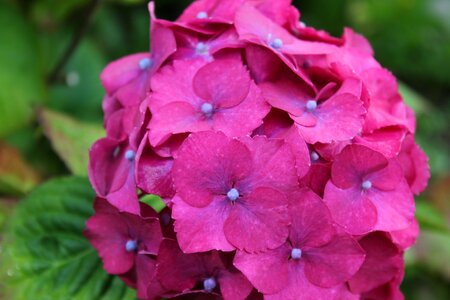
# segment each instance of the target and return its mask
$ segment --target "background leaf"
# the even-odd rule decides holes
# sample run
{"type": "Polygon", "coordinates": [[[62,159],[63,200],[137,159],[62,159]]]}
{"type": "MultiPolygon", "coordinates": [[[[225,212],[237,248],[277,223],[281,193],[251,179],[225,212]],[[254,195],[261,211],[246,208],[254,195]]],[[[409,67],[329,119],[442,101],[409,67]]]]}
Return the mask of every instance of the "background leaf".
{"type": "Polygon", "coordinates": [[[80,122],[61,113],[55,112],[48,110],[43,110],[40,115],[40,119],[44,129],[44,132],[51,142],[54,149],[66,164],[73,174],[80,175],[87,175],[87,169],[89,157],[88,151],[94,141],[105,135],[101,125],[80,122]]]}
{"type": "Polygon", "coordinates": [[[0,6],[0,39],[1,43],[0,52],[0,116],[1,123],[0,130],[0,138],[3,137],[24,125],[32,118],[33,109],[31,105],[43,100],[45,94],[44,79],[39,61],[36,57],[38,56],[38,50],[36,34],[26,21],[22,17],[18,11],[1,1],[0,6]]]}
{"type": "Polygon", "coordinates": [[[68,177],[50,181],[40,186],[18,205],[8,231],[5,253],[0,265],[6,275],[1,281],[7,281],[7,299],[16,300],[27,300],[31,299],[48,300],[114,300],[133,299],[133,293],[115,276],[110,276],[103,270],[101,262],[96,253],[82,234],[87,219],[92,213],[92,201],[95,195],[86,179],[74,177],[68,177]]]}

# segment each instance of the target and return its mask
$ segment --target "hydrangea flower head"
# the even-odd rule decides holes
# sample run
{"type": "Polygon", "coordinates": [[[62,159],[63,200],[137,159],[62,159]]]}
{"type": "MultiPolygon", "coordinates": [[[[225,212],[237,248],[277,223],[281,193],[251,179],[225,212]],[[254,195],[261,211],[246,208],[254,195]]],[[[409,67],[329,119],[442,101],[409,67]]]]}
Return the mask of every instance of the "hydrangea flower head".
{"type": "Polygon", "coordinates": [[[128,285],[136,289],[138,299],[281,299],[286,300],[403,299],[399,287],[403,277],[403,253],[417,238],[419,231],[414,215],[414,197],[425,189],[430,174],[426,156],[414,140],[415,120],[413,112],[403,103],[395,77],[375,60],[373,51],[368,41],[350,29],[345,29],[342,37],[333,37],[324,31],[305,25],[300,19],[300,12],[287,0],[199,0],[193,2],[175,22],[156,18],[153,2],[149,4],[151,48],[149,52],[133,54],[110,63],[100,75],[106,94],[103,104],[106,136],[95,143],[90,152],[89,177],[98,197],[95,203],[95,214],[87,222],[86,235],[103,260],[105,271],[118,276],[128,285]],[[166,206],[157,213],[142,203],[147,194],[160,197],[166,206]]]}

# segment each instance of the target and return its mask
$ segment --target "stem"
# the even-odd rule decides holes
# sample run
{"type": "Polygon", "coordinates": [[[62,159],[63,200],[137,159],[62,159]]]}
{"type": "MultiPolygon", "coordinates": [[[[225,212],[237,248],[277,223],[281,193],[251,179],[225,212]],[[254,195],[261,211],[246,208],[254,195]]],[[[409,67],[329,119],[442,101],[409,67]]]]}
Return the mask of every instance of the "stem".
{"type": "Polygon", "coordinates": [[[74,34],[70,43],[61,57],[58,62],[50,73],[47,79],[48,84],[55,83],[58,79],[60,74],[74,52],[82,39],[87,30],[95,12],[101,1],[102,0],[92,0],[86,8],[84,15],[85,16],[80,25],[74,34]]]}

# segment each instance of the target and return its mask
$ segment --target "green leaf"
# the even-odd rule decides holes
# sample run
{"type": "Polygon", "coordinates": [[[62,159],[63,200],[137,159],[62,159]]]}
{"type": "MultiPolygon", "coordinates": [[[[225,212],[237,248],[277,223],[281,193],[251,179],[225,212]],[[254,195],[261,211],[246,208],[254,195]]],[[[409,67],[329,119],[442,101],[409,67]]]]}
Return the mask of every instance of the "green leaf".
{"type": "Polygon", "coordinates": [[[165,204],[163,200],[158,196],[156,195],[149,194],[142,196],[140,199],[140,201],[152,207],[155,211],[159,212],[163,209],[164,209],[166,205],[165,204]]]}
{"type": "Polygon", "coordinates": [[[45,93],[45,88],[43,72],[39,63],[38,54],[38,47],[35,32],[23,18],[20,13],[8,5],[3,2],[0,5],[0,39],[1,43],[0,50],[0,116],[1,123],[0,130],[0,138],[5,136],[23,126],[31,119],[33,111],[32,105],[43,100],[45,93]]]}
{"type": "Polygon", "coordinates": [[[49,181],[38,188],[19,204],[8,228],[5,253],[0,265],[8,275],[0,281],[7,280],[8,294],[8,299],[17,300],[37,299],[42,300],[114,300],[133,299],[133,294],[118,277],[109,276],[104,270],[96,252],[84,237],[83,232],[86,220],[92,213],[92,202],[95,195],[86,179],[75,177],[68,177],[49,181]]]}
{"type": "Polygon", "coordinates": [[[73,119],[63,114],[47,110],[43,110],[40,114],[40,119],[44,129],[45,134],[51,142],[54,149],[58,154],[60,158],[64,161],[73,174],[80,175],[87,175],[87,169],[89,157],[88,151],[94,141],[105,135],[101,125],[88,123],[83,123],[73,119]]]}

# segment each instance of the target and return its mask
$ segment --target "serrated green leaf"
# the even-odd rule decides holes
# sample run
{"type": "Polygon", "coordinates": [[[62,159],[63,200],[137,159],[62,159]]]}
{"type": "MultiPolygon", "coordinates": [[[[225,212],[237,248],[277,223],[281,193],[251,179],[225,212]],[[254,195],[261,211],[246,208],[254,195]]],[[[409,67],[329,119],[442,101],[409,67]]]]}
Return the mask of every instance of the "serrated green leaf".
{"type": "Polygon", "coordinates": [[[105,135],[101,125],[99,124],[84,123],[73,119],[63,114],[47,110],[43,110],[40,114],[40,119],[43,126],[45,134],[51,142],[52,146],[59,156],[66,164],[73,174],[83,176],[87,175],[88,159],[89,161],[88,151],[94,141],[105,135]]]}
{"type": "Polygon", "coordinates": [[[96,252],[82,234],[87,219],[92,213],[92,202],[95,195],[86,179],[75,177],[68,177],[49,181],[38,188],[19,204],[8,228],[5,253],[1,263],[5,276],[1,280],[6,282],[8,299],[15,300],[27,300],[31,299],[48,300],[90,300],[94,299],[109,300],[127,300],[135,298],[135,293],[131,292],[119,278],[106,274],[96,252]]]}
{"type": "Polygon", "coordinates": [[[17,10],[2,2],[0,5],[0,74],[0,137],[3,137],[23,126],[31,119],[33,111],[32,104],[43,100],[45,92],[44,76],[38,59],[36,59],[38,50],[36,35],[34,31],[17,10]]]}

